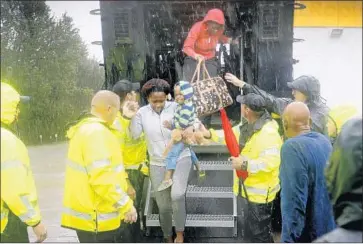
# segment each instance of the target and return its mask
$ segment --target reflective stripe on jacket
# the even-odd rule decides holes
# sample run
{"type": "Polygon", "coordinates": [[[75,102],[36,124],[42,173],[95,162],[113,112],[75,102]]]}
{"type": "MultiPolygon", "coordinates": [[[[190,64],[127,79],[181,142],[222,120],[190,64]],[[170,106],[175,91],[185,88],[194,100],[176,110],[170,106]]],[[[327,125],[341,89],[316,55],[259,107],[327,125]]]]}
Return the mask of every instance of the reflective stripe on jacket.
{"type": "MultiPolygon", "coordinates": [[[[276,193],[280,190],[279,179],[280,151],[282,144],[283,143],[278,131],[278,125],[276,121],[272,120],[264,124],[261,129],[255,132],[247,142],[241,153],[249,159],[248,169],[249,175],[243,184],[245,184],[248,196],[250,202],[259,203],[263,203],[270,202],[275,199],[276,193]]],[[[212,140],[216,142],[221,142],[225,139],[219,135],[216,131],[211,130],[212,140]]],[[[237,195],[240,187],[239,180],[236,176],[233,188],[234,194],[237,195]]],[[[242,196],[246,197],[242,187],[242,196]]],[[[239,132],[234,134],[239,138],[239,132]]],[[[234,133],[238,130],[234,129],[234,133]]]]}
{"type": "Polygon", "coordinates": [[[67,133],[67,137],[70,138],[65,180],[65,190],[63,204],[64,208],[62,213],[61,224],[64,227],[79,230],[94,232],[108,231],[117,229],[126,212],[132,207],[133,202],[126,193],[127,189],[126,173],[122,161],[122,156],[117,135],[117,130],[107,126],[103,121],[97,118],[86,118],[81,121],[70,129],[67,133]]]}
{"type": "Polygon", "coordinates": [[[33,226],[39,223],[41,219],[38,203],[37,194],[28,155],[28,151],[23,142],[10,131],[4,128],[1,128],[1,196],[1,234],[5,229],[8,222],[9,209],[25,223],[30,226],[33,226]]]}
{"type": "Polygon", "coordinates": [[[123,161],[126,169],[131,169],[131,166],[137,166],[147,161],[147,148],[145,138],[143,133],[138,139],[133,139],[129,132],[128,134],[127,132],[131,121],[122,117],[120,111],[114,123],[115,128],[120,131],[119,138],[121,145],[121,149],[123,157],[123,161]]]}

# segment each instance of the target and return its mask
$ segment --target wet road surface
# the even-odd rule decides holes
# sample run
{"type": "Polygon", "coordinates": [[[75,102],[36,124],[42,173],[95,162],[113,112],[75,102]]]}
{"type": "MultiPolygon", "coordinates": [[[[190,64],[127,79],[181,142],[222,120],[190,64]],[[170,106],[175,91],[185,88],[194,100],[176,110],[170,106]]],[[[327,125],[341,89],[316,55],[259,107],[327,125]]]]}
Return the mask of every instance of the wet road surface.
{"type": "MultiPolygon", "coordinates": [[[[29,147],[29,155],[37,189],[42,218],[42,221],[46,226],[48,233],[48,239],[44,242],[79,242],[75,232],[75,231],[60,227],[60,222],[62,206],[64,183],[65,162],[67,153],[67,146],[66,142],[61,144],[57,144],[42,146],[29,147]]],[[[31,228],[28,229],[31,241],[35,241],[35,236],[31,228]]]]}

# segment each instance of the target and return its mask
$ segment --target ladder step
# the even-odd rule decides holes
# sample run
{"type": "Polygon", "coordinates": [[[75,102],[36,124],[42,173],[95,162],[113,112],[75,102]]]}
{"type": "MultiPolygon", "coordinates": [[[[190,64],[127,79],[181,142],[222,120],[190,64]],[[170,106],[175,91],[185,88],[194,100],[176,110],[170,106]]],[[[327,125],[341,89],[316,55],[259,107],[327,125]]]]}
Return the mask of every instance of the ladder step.
{"type": "MultiPolygon", "coordinates": [[[[193,198],[233,198],[234,196],[232,187],[201,187],[194,185],[188,185],[186,193],[186,197],[193,198]]],[[[151,191],[151,197],[155,197],[155,191],[151,191]]]]}
{"type": "MultiPolygon", "coordinates": [[[[235,224],[234,221],[234,216],[232,215],[213,215],[193,214],[188,214],[186,219],[186,223],[185,226],[188,227],[222,227],[233,228],[235,224]]],[[[159,219],[159,215],[157,214],[151,214],[147,216],[146,221],[146,226],[151,227],[156,227],[160,226],[159,219]]],[[[173,221],[173,227],[174,225],[174,219],[173,221]]]]}
{"type": "Polygon", "coordinates": [[[200,153],[207,154],[229,154],[228,148],[224,145],[215,143],[210,143],[212,144],[204,145],[192,145],[192,149],[193,149],[195,153],[200,154],[200,153]]]}
{"type": "Polygon", "coordinates": [[[189,185],[187,189],[186,197],[197,198],[233,198],[234,196],[232,187],[201,187],[193,185],[189,185]]]}
{"type": "Polygon", "coordinates": [[[211,170],[220,171],[232,171],[232,163],[228,161],[200,161],[200,163],[202,170],[211,171],[211,170]]]}

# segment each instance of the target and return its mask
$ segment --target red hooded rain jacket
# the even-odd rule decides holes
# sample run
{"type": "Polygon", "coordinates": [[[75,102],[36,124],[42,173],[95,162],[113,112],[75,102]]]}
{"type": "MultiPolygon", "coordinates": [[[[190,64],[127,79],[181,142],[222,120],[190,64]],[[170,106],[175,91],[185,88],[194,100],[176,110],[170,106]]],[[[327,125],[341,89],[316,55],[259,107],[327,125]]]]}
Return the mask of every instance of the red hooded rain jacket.
{"type": "Polygon", "coordinates": [[[224,16],[223,12],[219,9],[210,9],[204,19],[194,24],[189,32],[187,37],[184,43],[183,50],[184,53],[193,58],[195,58],[195,55],[198,54],[203,55],[206,59],[210,59],[215,57],[216,47],[219,42],[227,43],[229,38],[223,35],[224,28],[217,32],[217,34],[212,36],[208,33],[207,28],[206,21],[213,21],[219,24],[224,25],[225,23],[224,16]]]}

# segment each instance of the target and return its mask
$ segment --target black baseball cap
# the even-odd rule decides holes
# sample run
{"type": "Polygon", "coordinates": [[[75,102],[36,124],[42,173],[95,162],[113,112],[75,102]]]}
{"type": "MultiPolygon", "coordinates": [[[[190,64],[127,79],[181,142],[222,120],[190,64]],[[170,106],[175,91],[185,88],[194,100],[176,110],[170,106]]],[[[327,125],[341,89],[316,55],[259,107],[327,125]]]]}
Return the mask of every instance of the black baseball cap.
{"type": "Polygon", "coordinates": [[[127,80],[120,80],[114,85],[112,90],[117,94],[121,92],[125,92],[138,91],[140,90],[140,83],[136,82],[131,82],[127,80]]]}
{"type": "Polygon", "coordinates": [[[287,86],[292,89],[299,91],[306,95],[311,96],[320,96],[320,83],[318,79],[313,76],[305,75],[304,75],[297,78],[291,82],[287,82],[287,86]]]}
{"type": "Polygon", "coordinates": [[[257,112],[262,111],[266,108],[266,104],[265,100],[261,95],[252,93],[248,93],[250,94],[243,95],[239,95],[236,99],[238,103],[244,104],[252,110],[257,112]]]}

